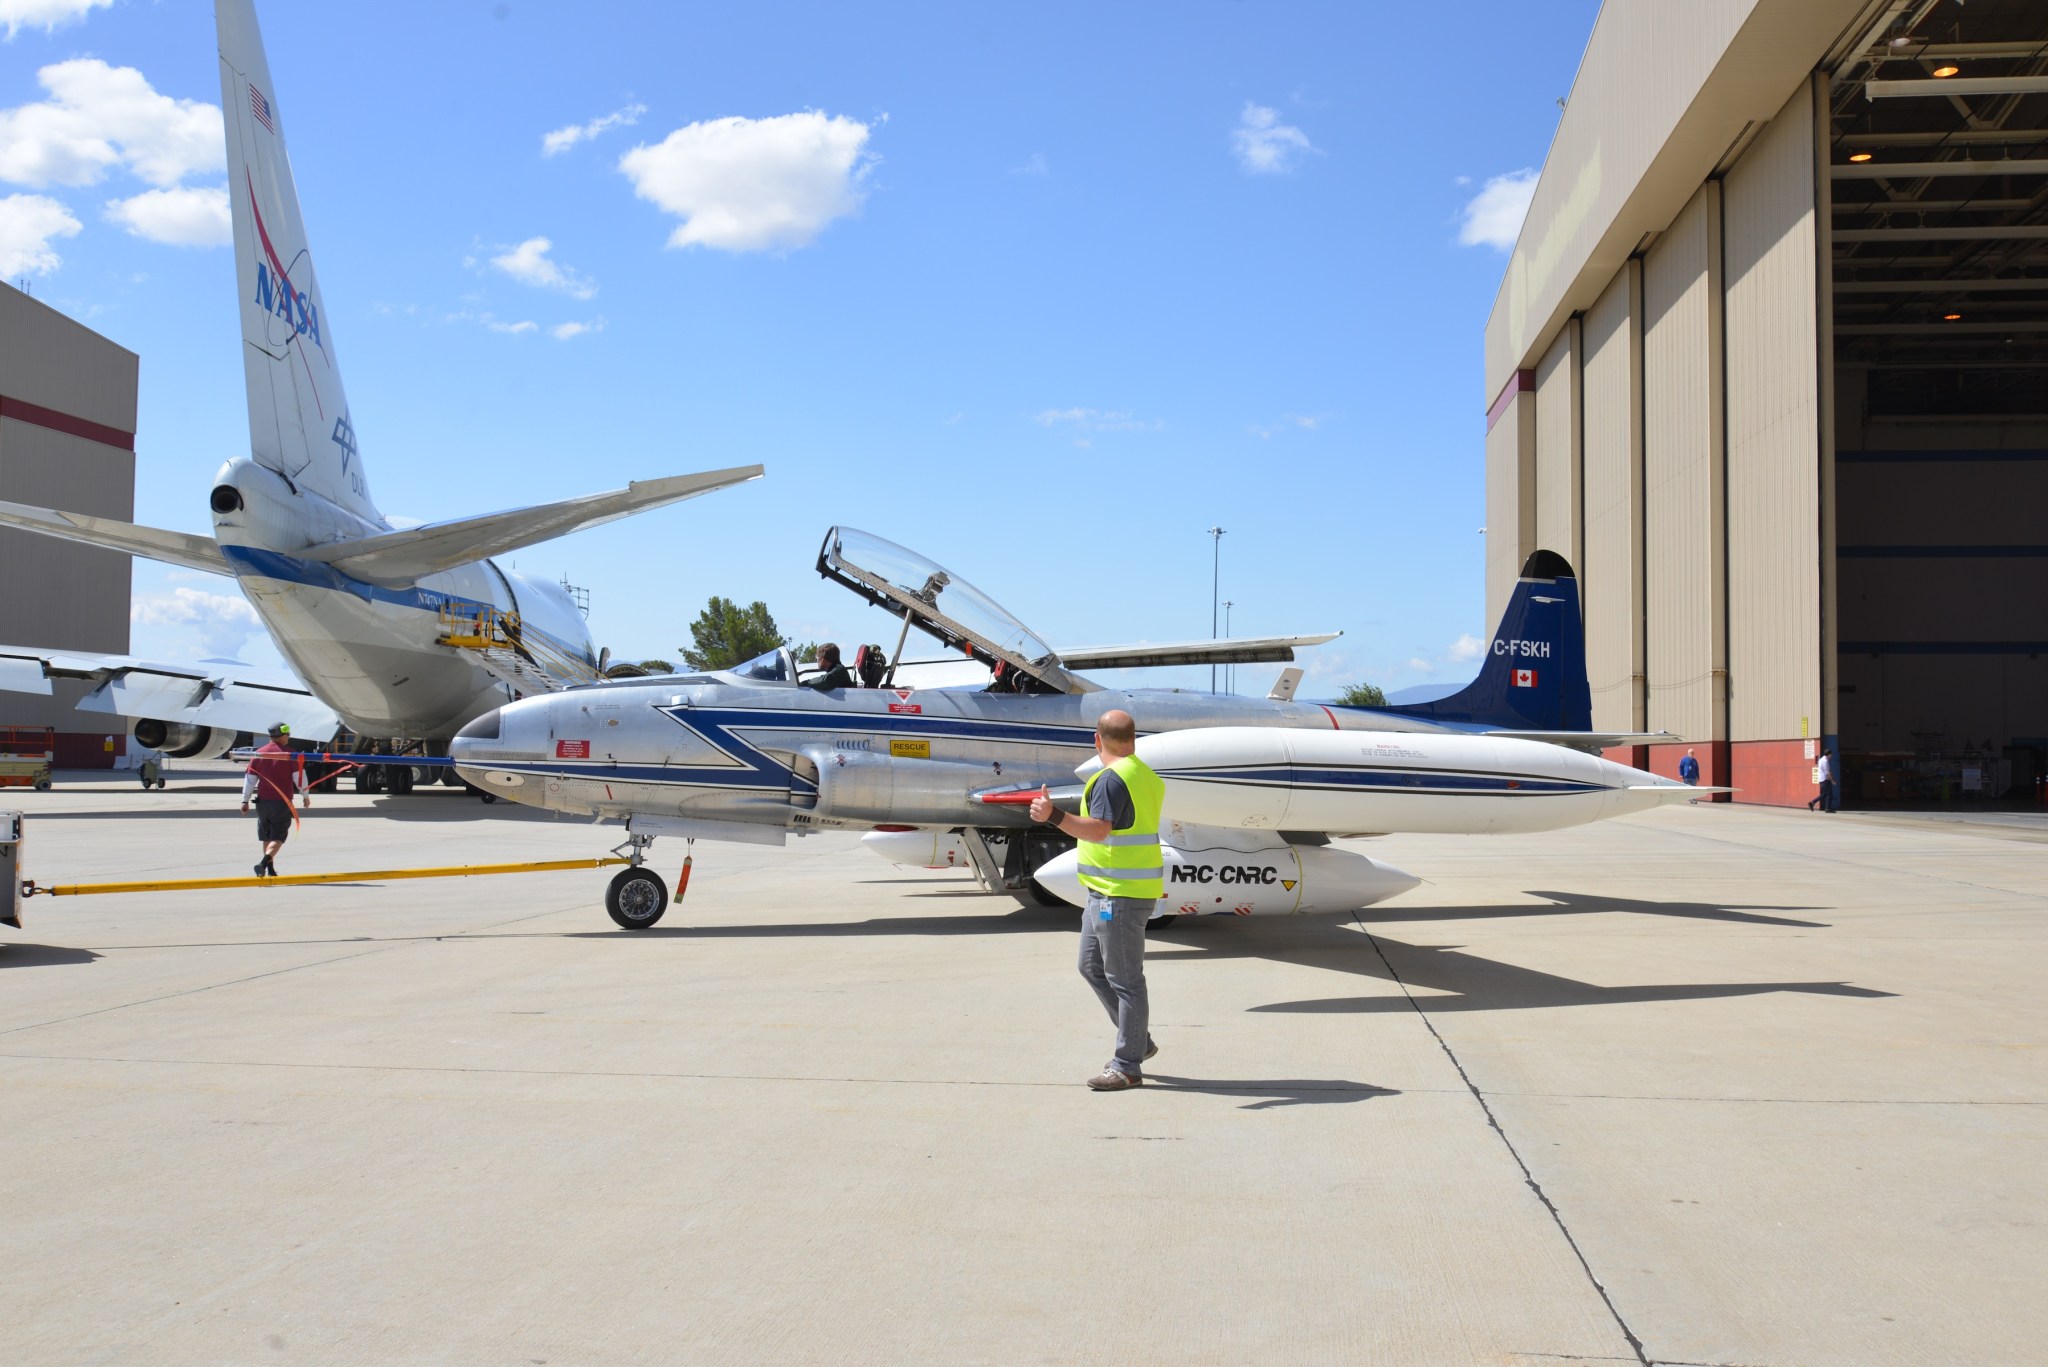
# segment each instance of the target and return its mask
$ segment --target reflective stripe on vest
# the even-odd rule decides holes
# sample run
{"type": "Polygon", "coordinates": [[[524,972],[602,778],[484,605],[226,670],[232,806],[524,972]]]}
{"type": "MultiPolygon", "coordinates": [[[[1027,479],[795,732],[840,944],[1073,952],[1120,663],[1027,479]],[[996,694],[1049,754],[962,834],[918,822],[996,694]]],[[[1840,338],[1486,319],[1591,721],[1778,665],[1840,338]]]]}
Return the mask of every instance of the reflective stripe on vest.
{"type": "MultiPolygon", "coordinates": [[[[1121,779],[1133,803],[1133,824],[1116,830],[1101,841],[1078,841],[1077,873],[1084,887],[1110,897],[1157,899],[1164,896],[1162,861],[1159,852],[1159,819],[1165,793],[1162,779],[1134,755],[1121,758],[1107,768],[1121,779]]],[[[1104,770],[1089,777],[1083,791],[1082,806],[1085,815],[1092,789],[1104,770]]]]}

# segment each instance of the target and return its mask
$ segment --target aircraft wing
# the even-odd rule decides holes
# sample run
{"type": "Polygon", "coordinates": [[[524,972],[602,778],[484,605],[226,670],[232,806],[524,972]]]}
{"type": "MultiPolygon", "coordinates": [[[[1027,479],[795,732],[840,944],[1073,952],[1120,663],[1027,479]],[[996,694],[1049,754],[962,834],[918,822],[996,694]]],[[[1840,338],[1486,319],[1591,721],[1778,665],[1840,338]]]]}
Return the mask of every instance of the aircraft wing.
{"type": "Polygon", "coordinates": [[[1669,732],[1643,733],[1622,733],[1496,729],[1483,732],[1488,736],[1544,742],[1595,754],[1607,748],[1627,746],[1677,743],[1683,738],[1669,732]]]}
{"type": "Polygon", "coordinates": [[[184,568],[224,575],[233,573],[213,538],[148,527],[118,520],[0,501],[0,527],[32,532],[152,559],[184,568]]]}
{"type": "Polygon", "coordinates": [[[52,695],[56,679],[81,680],[95,685],[77,704],[78,712],[192,724],[225,730],[261,732],[281,720],[289,724],[295,737],[312,740],[330,740],[341,728],[337,715],[294,678],[223,663],[170,664],[111,654],[39,650],[0,645],[0,691],[52,695]]]}
{"type": "Polygon", "coordinates": [[[442,522],[312,548],[298,553],[306,559],[327,563],[357,579],[385,586],[406,586],[427,575],[514,550],[760,477],[765,469],[759,464],[628,484],[626,488],[550,504],[442,522]]]}
{"type": "Polygon", "coordinates": [[[1058,659],[1070,669],[1101,669],[1181,665],[1292,662],[1295,648],[1322,644],[1343,635],[1339,632],[1306,635],[1075,648],[1057,648],[1058,659]]]}

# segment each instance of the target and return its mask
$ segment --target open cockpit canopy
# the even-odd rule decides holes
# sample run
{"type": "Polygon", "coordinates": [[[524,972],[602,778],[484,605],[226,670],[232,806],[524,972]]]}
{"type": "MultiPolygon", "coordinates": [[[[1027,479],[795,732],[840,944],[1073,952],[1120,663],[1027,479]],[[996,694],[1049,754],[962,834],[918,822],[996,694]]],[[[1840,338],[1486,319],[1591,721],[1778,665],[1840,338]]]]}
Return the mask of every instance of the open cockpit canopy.
{"type": "Polygon", "coordinates": [[[855,529],[834,526],[826,534],[816,565],[819,573],[914,626],[950,648],[964,652],[1003,676],[1013,671],[1049,691],[1061,693],[1092,692],[1098,686],[1069,672],[1054,649],[977,587],[920,554],[882,538],[855,529]]]}

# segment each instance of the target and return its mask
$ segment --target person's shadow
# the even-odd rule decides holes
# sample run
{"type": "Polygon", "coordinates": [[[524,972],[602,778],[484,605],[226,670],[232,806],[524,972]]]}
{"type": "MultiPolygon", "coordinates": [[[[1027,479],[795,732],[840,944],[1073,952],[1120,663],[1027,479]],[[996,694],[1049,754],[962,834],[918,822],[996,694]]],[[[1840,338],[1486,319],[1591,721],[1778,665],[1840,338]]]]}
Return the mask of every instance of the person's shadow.
{"type": "Polygon", "coordinates": [[[1233,1080],[1192,1078],[1149,1072],[1144,1077],[1145,1089],[1261,1098],[1238,1108],[1248,1110],[1261,1110],[1286,1106],[1354,1103],[1399,1094],[1398,1090],[1342,1079],[1233,1080]]]}

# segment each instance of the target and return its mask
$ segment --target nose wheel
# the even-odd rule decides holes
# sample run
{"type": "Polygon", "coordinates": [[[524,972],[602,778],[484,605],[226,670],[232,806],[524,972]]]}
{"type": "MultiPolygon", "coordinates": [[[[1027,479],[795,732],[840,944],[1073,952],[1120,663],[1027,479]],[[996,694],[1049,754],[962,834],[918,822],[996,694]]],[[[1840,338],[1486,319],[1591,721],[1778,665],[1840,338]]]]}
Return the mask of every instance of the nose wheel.
{"type": "Polygon", "coordinates": [[[651,927],[661,919],[669,903],[668,889],[661,877],[651,869],[639,865],[621,870],[611,881],[606,897],[606,909],[617,925],[628,930],[643,930],[651,927]]]}

